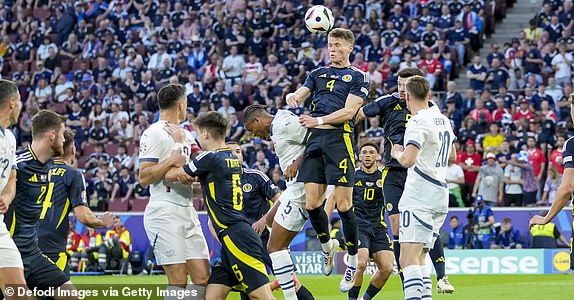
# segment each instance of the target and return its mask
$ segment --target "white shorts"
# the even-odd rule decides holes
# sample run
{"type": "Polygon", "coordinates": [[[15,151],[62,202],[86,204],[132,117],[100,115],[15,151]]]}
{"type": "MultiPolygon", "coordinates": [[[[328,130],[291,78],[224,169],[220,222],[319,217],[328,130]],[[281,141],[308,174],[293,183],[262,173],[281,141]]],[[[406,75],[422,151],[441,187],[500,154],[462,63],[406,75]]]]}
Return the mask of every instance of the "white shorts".
{"type": "Polygon", "coordinates": [[[23,263],[20,254],[7,229],[3,220],[3,216],[0,214],[0,268],[18,268],[23,269],[23,263]]]}
{"type": "Polygon", "coordinates": [[[206,241],[201,226],[198,215],[193,206],[181,206],[168,202],[161,202],[151,202],[147,205],[144,215],[144,227],[151,245],[153,248],[158,265],[182,264],[191,259],[209,259],[209,253],[206,241]]]}
{"type": "Polygon", "coordinates": [[[280,195],[279,199],[281,202],[274,219],[279,225],[289,231],[298,232],[302,230],[309,217],[306,208],[306,200],[304,188],[304,183],[295,182],[295,183],[288,185],[286,190],[280,195]]]}
{"type": "Polygon", "coordinates": [[[432,210],[414,207],[403,207],[399,205],[400,222],[399,229],[399,243],[422,243],[424,248],[432,249],[437,238],[441,227],[446,219],[447,213],[442,211],[438,212],[432,210]]]}

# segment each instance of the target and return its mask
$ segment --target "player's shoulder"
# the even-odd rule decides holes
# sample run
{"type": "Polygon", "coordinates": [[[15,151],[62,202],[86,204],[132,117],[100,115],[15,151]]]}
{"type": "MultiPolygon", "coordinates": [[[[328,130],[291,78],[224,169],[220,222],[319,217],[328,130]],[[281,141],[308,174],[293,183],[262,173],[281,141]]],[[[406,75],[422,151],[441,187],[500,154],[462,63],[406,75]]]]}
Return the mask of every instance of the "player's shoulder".
{"type": "Polygon", "coordinates": [[[564,152],[568,152],[570,156],[571,155],[574,155],[574,136],[572,137],[571,137],[564,143],[562,151],[564,152]]]}
{"type": "Polygon", "coordinates": [[[369,76],[367,73],[354,66],[351,66],[350,68],[353,72],[356,77],[362,82],[369,82],[370,77],[369,76]]]}
{"type": "Polygon", "coordinates": [[[401,95],[397,92],[389,94],[385,95],[384,95],[375,99],[374,102],[378,103],[380,105],[392,105],[399,104],[400,96],[401,95]]]}
{"type": "Polygon", "coordinates": [[[262,180],[262,181],[266,182],[270,180],[268,176],[264,173],[258,170],[252,169],[244,169],[243,172],[252,176],[258,180],[262,180]]]}
{"type": "Polygon", "coordinates": [[[27,146],[25,149],[20,150],[16,152],[16,164],[17,162],[19,169],[22,165],[26,165],[33,161],[34,161],[34,156],[33,154],[27,146]]]}
{"type": "Polygon", "coordinates": [[[313,70],[309,73],[309,77],[317,77],[328,72],[332,69],[330,66],[322,66],[313,70]]]}
{"type": "Polygon", "coordinates": [[[0,128],[1,129],[4,136],[4,138],[8,143],[16,145],[16,139],[12,131],[8,129],[4,129],[0,128]]]}

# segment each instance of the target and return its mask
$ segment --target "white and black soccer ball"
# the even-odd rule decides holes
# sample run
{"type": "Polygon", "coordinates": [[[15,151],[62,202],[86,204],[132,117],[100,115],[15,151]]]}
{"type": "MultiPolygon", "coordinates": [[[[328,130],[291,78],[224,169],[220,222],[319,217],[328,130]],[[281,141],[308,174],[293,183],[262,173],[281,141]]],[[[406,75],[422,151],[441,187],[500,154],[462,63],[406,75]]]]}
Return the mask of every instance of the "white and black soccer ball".
{"type": "Polygon", "coordinates": [[[313,33],[327,33],[333,28],[334,24],[334,18],[331,10],[323,5],[315,5],[308,9],[305,15],[305,24],[308,30],[313,33]]]}

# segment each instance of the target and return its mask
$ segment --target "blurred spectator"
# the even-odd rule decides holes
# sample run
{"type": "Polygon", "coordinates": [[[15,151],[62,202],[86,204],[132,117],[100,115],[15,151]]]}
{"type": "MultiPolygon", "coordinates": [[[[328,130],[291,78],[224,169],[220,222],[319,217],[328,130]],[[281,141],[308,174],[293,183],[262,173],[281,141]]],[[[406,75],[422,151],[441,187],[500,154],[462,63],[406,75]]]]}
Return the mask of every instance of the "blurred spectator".
{"type": "Polygon", "coordinates": [[[492,122],[492,116],[489,110],[485,108],[484,107],[484,101],[481,99],[476,99],[475,102],[475,107],[469,114],[475,121],[479,121],[483,119],[490,123],[492,122]]]}
{"type": "Polygon", "coordinates": [[[491,68],[488,72],[486,78],[486,82],[491,84],[489,85],[493,91],[497,91],[501,86],[508,87],[510,83],[510,75],[505,69],[501,68],[501,60],[497,58],[493,58],[491,68]]]}
{"type": "Polygon", "coordinates": [[[563,160],[562,158],[563,146],[566,140],[563,136],[558,136],[554,150],[551,152],[549,160],[550,162],[550,167],[556,169],[557,173],[560,175],[562,175],[564,171],[563,160]]]}
{"type": "Polygon", "coordinates": [[[85,235],[82,236],[81,245],[82,243],[82,251],[71,257],[71,264],[72,270],[86,271],[87,272],[103,271],[103,269],[100,269],[98,263],[98,252],[100,248],[103,241],[101,234],[97,232],[94,228],[87,227],[87,231],[85,235]],[[78,267],[78,260],[82,261],[81,262],[81,268],[78,267]]]}
{"type": "Polygon", "coordinates": [[[95,120],[94,122],[94,126],[90,129],[88,141],[91,144],[103,145],[108,143],[109,139],[109,133],[107,128],[103,127],[104,126],[102,121],[100,120],[95,120]]]}
{"type": "Polygon", "coordinates": [[[541,200],[537,204],[542,206],[551,205],[554,201],[559,186],[562,180],[562,175],[558,174],[558,172],[555,167],[548,168],[548,175],[545,182],[543,190],[543,194],[541,200]]]}
{"type": "Polygon", "coordinates": [[[105,235],[104,242],[100,248],[98,261],[103,270],[119,270],[122,265],[122,260],[127,259],[132,250],[132,248],[130,232],[124,227],[120,217],[116,216],[116,220],[113,229],[108,230],[105,235]]]}
{"type": "Polygon", "coordinates": [[[490,207],[491,206],[486,205],[481,195],[476,195],[476,202],[477,206],[474,210],[474,245],[475,249],[490,249],[491,245],[492,230],[492,226],[495,220],[494,215],[490,207]]]}
{"type": "Polygon", "coordinates": [[[448,248],[451,249],[463,249],[465,246],[465,237],[464,226],[459,225],[459,221],[457,216],[451,216],[450,220],[449,221],[450,227],[449,231],[448,248]]]}
{"type": "Polygon", "coordinates": [[[503,196],[504,192],[503,188],[504,184],[504,172],[497,163],[496,155],[493,153],[488,153],[486,156],[486,165],[480,167],[473,189],[472,197],[476,197],[478,194],[482,195],[483,201],[485,201],[488,206],[493,206],[502,205],[503,196]]]}
{"type": "Polygon", "coordinates": [[[518,156],[518,159],[525,165],[522,169],[523,187],[523,205],[528,206],[535,206],[537,197],[539,183],[536,178],[534,168],[529,158],[529,155],[527,151],[521,151],[518,156]]]}
{"type": "Polygon", "coordinates": [[[123,144],[130,145],[133,140],[134,136],[134,129],[132,125],[125,116],[120,119],[120,121],[113,126],[110,131],[110,135],[113,136],[113,140],[119,144],[123,144]]]}
{"type": "Polygon", "coordinates": [[[519,230],[512,227],[512,222],[510,218],[506,217],[502,221],[502,226],[501,224],[500,232],[496,235],[495,242],[491,247],[493,249],[522,249],[522,239],[519,230]]]}
{"type": "Polygon", "coordinates": [[[120,201],[124,202],[128,200],[131,196],[134,188],[135,180],[130,174],[128,169],[126,166],[122,166],[117,183],[115,183],[110,199],[110,201],[120,201]]]}
{"type": "Polygon", "coordinates": [[[504,202],[504,206],[522,206],[523,200],[523,196],[522,187],[523,183],[522,174],[522,168],[523,164],[518,160],[518,154],[513,153],[510,160],[509,160],[504,169],[504,181],[505,185],[504,202]]]}
{"type": "Polygon", "coordinates": [[[486,152],[491,152],[498,153],[502,144],[504,141],[504,135],[500,132],[498,124],[493,122],[489,126],[489,132],[484,136],[482,144],[482,148],[486,152]]]}
{"type": "Polygon", "coordinates": [[[532,237],[530,248],[539,248],[552,249],[558,247],[558,241],[562,246],[567,247],[568,243],[557,227],[553,222],[550,222],[545,225],[535,225],[530,228],[531,239],[532,237]]]}
{"type": "Polygon", "coordinates": [[[461,185],[465,184],[465,179],[463,169],[459,165],[455,164],[455,160],[449,160],[449,164],[447,170],[446,177],[446,181],[448,185],[449,191],[449,207],[466,207],[462,199],[461,190],[461,185]]]}
{"type": "Polygon", "coordinates": [[[462,198],[466,205],[467,206],[471,206],[472,200],[471,196],[474,190],[474,185],[477,179],[479,171],[482,165],[482,159],[481,155],[475,152],[475,143],[471,140],[467,140],[465,147],[465,152],[461,152],[457,153],[457,158],[456,162],[463,170],[465,179],[465,183],[461,187],[462,198]]]}
{"type": "Polygon", "coordinates": [[[365,132],[369,140],[374,143],[379,144],[383,142],[384,141],[384,137],[383,136],[384,132],[382,128],[380,126],[380,121],[378,116],[370,118],[369,119],[369,127],[365,132]]]}

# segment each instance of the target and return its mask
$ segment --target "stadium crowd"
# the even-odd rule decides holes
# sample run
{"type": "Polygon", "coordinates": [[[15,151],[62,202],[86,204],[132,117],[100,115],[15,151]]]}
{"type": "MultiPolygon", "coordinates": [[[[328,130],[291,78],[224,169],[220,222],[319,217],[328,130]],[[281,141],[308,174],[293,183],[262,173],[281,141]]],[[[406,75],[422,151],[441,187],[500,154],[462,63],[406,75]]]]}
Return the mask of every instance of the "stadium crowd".
{"type": "MultiPolygon", "coordinates": [[[[185,84],[188,100],[188,119],[182,126],[194,133],[193,119],[203,112],[214,110],[228,116],[231,126],[227,140],[239,142],[244,152],[246,166],[266,173],[280,189],[285,187],[272,144],[251,136],[242,126],[242,110],[251,103],[267,104],[271,113],[286,108],[297,114],[306,113],[306,107],[288,108],[284,96],[302,83],[309,71],[329,63],[325,35],[312,35],[305,28],[302,17],[310,5],[323,4],[331,8],[336,19],[335,27],[348,27],[355,32],[356,46],[352,56],[353,65],[367,73],[371,80],[371,100],[396,90],[396,71],[418,65],[438,93],[435,98],[452,121],[458,136],[457,147],[460,154],[448,172],[453,206],[471,206],[478,194],[490,205],[520,206],[551,203],[560,181],[561,168],[561,147],[574,130],[569,114],[568,96],[572,91],[573,11],[572,0],[544,1],[544,5],[517,38],[500,45],[495,44],[486,58],[477,55],[485,34],[493,30],[492,6],[504,1],[461,0],[441,1],[415,0],[407,1],[339,0],[317,1],[183,1],[126,0],[122,1],[88,0],[84,1],[54,0],[4,0],[0,6],[0,51],[2,76],[18,83],[24,109],[19,124],[13,129],[22,147],[31,141],[30,123],[32,116],[43,107],[68,115],[67,126],[75,130],[79,152],[78,167],[85,169],[91,208],[98,210],[143,210],[150,192],[137,182],[138,144],[141,135],[157,118],[156,92],[167,83],[185,84]],[[470,80],[470,89],[460,92],[452,80],[465,74],[470,80]]],[[[357,143],[369,140],[383,144],[379,118],[372,118],[363,124],[357,124],[357,143]]]]}

